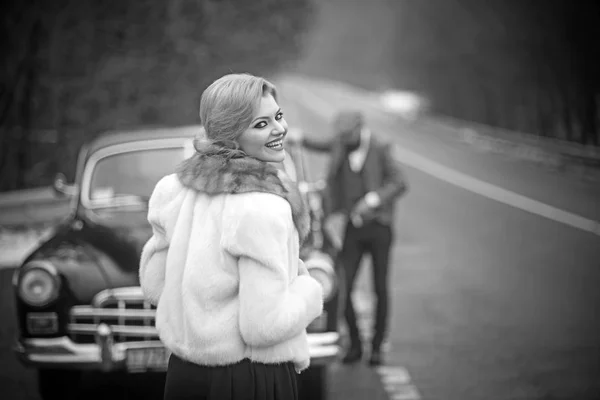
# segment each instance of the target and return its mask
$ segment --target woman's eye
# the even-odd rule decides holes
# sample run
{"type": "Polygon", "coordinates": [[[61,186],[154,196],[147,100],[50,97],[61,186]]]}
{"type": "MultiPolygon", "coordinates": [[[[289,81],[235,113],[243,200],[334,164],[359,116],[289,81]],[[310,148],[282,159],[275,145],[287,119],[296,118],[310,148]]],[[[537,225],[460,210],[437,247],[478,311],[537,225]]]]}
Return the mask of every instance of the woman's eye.
{"type": "Polygon", "coordinates": [[[279,112],[276,116],[276,120],[281,120],[283,117],[283,112],[279,112]]]}
{"type": "Polygon", "coordinates": [[[267,126],[267,123],[264,121],[262,121],[258,123],[253,127],[260,129],[263,128],[267,126]]]}

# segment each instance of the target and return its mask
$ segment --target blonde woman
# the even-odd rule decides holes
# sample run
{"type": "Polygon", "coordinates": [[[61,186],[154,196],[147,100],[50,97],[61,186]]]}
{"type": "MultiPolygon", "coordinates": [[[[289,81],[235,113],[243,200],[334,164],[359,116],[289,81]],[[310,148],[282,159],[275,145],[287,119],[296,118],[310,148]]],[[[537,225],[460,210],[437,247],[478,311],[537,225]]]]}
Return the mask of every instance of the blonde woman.
{"type": "Polygon", "coordinates": [[[288,127],[279,106],[275,87],[265,79],[246,74],[230,74],[218,79],[205,90],[201,97],[200,117],[206,133],[205,138],[196,140],[196,153],[182,164],[176,173],[165,177],[156,185],[149,204],[148,218],[154,233],[143,249],[140,268],[140,280],[145,296],[157,306],[156,326],[163,344],[173,353],[169,362],[164,399],[294,399],[298,397],[296,374],[310,366],[306,328],[322,311],[322,287],[308,273],[299,256],[299,248],[309,229],[309,217],[296,186],[271,164],[283,162],[285,155],[283,145],[288,127]]]}

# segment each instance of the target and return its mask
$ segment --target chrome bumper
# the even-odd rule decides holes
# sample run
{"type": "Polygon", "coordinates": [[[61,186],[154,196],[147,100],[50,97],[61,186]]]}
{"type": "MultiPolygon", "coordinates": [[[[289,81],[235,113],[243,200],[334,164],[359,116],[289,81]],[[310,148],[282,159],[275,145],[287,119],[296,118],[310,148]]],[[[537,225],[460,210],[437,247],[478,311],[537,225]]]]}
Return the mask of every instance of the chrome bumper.
{"type": "MultiPolygon", "coordinates": [[[[88,369],[108,371],[127,369],[127,351],[133,349],[163,349],[162,343],[158,340],[149,341],[114,343],[113,337],[109,327],[101,323],[96,334],[96,343],[90,344],[82,344],[74,343],[69,337],[24,339],[17,342],[15,348],[15,352],[22,363],[29,366],[36,367],[74,369],[88,369]]],[[[335,361],[338,356],[340,349],[338,345],[339,334],[335,332],[326,332],[322,333],[309,333],[308,337],[311,360],[311,365],[325,365],[335,361]]],[[[131,372],[143,372],[143,370],[131,372]]],[[[167,369],[165,364],[163,369],[167,369]]]]}

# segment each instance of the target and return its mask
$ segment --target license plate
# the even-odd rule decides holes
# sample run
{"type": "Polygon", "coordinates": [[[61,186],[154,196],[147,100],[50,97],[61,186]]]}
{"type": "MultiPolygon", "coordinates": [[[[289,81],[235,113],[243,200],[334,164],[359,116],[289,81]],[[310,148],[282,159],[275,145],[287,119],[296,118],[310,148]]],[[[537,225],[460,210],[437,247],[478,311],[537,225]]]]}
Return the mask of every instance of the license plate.
{"type": "Polygon", "coordinates": [[[163,347],[158,347],[154,348],[128,349],[126,355],[126,367],[129,372],[161,371],[166,371],[167,369],[170,352],[163,347]]]}

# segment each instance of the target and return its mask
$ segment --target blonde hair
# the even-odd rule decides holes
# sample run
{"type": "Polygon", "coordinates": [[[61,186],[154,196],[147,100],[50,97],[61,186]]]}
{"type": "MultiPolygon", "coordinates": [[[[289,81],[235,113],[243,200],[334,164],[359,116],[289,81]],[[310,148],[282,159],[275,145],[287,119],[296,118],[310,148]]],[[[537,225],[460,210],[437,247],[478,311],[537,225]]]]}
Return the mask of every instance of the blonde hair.
{"type": "Polygon", "coordinates": [[[264,78],[245,73],[243,74],[228,74],[218,79],[205,89],[201,97],[199,113],[201,122],[205,131],[204,139],[197,139],[195,145],[197,152],[205,151],[209,148],[220,153],[224,152],[231,156],[239,156],[245,154],[239,148],[237,140],[242,133],[250,126],[255,112],[263,96],[270,94],[277,100],[277,92],[275,86],[264,78]]]}

